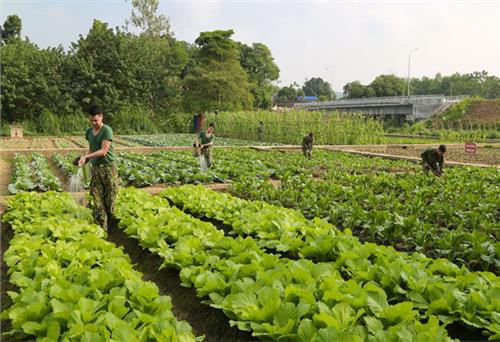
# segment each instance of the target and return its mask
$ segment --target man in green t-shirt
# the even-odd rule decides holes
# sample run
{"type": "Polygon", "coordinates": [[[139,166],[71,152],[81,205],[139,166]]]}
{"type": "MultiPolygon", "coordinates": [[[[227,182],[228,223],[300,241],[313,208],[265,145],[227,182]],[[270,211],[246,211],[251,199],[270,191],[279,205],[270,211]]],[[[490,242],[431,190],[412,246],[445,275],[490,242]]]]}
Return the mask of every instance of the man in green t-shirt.
{"type": "Polygon", "coordinates": [[[115,202],[119,185],[118,174],[117,168],[115,164],[115,156],[112,145],[113,137],[113,132],[111,128],[103,123],[103,112],[98,106],[93,105],[88,109],[89,118],[91,125],[85,132],[85,136],[89,143],[89,148],[88,153],[80,157],[78,164],[82,167],[89,159],[91,164],[91,174],[90,193],[93,199],[93,214],[95,222],[105,229],[109,229],[113,216],[115,202]]]}
{"type": "Polygon", "coordinates": [[[433,148],[429,148],[425,150],[421,153],[423,168],[424,172],[426,173],[430,170],[438,177],[442,176],[443,172],[444,164],[444,154],[446,151],[446,145],[440,145],[437,149],[433,148]]]}
{"type": "Polygon", "coordinates": [[[201,131],[198,136],[199,144],[199,146],[207,164],[207,167],[210,168],[213,162],[212,157],[211,147],[214,145],[214,137],[215,139],[214,133],[215,127],[214,123],[210,123],[209,126],[206,131],[201,131]]]}

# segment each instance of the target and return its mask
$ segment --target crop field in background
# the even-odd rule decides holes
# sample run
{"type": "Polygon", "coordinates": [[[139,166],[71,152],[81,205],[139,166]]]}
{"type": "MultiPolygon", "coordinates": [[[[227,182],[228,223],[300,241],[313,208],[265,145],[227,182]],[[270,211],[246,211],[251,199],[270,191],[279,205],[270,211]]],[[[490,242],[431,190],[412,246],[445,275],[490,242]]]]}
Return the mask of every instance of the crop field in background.
{"type": "MultiPolygon", "coordinates": [[[[3,332],[8,339],[105,340],[110,336],[123,340],[208,340],[379,341],[445,341],[457,339],[500,340],[500,170],[496,167],[447,167],[442,178],[423,174],[420,164],[408,161],[373,158],[344,152],[315,149],[311,161],[296,150],[263,150],[243,146],[261,146],[259,142],[217,138],[215,144],[240,147],[213,149],[214,165],[207,173],[200,170],[199,161],[191,155],[192,135],[118,136],[116,143],[121,187],[115,211],[118,222],[109,234],[92,223],[91,211],[73,200],[82,193],[68,193],[69,177],[78,171],[70,162],[87,143],[80,137],[42,137],[18,140],[3,140],[0,149],[9,153],[0,155],[0,190],[7,207],[2,219],[2,299],[4,314],[3,332]],[[186,151],[159,150],[166,146],[186,146],[186,151]],[[217,182],[226,191],[216,192],[205,187],[217,182]],[[156,196],[146,192],[154,188],[156,196]]],[[[477,160],[461,159],[458,149],[451,148],[448,159],[497,165],[498,146],[478,148],[477,160]]],[[[417,156],[423,147],[367,147],[362,150],[405,156],[417,156]]],[[[88,191],[88,177],[81,191],[88,191]]]]}

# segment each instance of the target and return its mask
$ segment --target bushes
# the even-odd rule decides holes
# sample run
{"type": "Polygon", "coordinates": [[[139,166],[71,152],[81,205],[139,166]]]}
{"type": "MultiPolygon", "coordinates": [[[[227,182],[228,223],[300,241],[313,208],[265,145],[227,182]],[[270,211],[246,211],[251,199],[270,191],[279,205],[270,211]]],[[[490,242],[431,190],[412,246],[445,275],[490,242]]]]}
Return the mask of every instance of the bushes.
{"type": "Polygon", "coordinates": [[[121,134],[153,133],[158,133],[158,128],[153,119],[153,114],[147,110],[134,106],[125,106],[120,110],[119,115],[113,115],[108,122],[105,117],[105,122],[109,123],[112,127],[114,132],[121,134]]]}
{"type": "Polygon", "coordinates": [[[58,117],[48,110],[44,109],[46,110],[43,110],[39,117],[39,119],[37,125],[37,130],[39,133],[56,134],[60,133],[61,131],[61,126],[60,121],[58,117]]]}

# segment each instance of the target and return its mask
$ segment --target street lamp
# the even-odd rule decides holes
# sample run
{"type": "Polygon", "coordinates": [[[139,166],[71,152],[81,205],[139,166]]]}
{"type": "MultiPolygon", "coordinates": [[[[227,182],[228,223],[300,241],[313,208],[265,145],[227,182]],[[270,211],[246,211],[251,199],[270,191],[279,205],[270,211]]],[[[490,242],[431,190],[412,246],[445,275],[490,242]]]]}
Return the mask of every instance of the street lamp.
{"type": "Polygon", "coordinates": [[[411,54],[416,51],[417,51],[418,48],[412,49],[414,50],[409,51],[408,64],[408,68],[407,85],[407,93],[408,99],[410,96],[410,70],[411,54]]]}
{"type": "Polygon", "coordinates": [[[331,81],[332,83],[330,84],[331,88],[331,99],[333,102],[334,98],[333,81],[333,70],[332,70],[327,67],[326,66],[325,70],[330,72],[331,76],[331,81]]]}

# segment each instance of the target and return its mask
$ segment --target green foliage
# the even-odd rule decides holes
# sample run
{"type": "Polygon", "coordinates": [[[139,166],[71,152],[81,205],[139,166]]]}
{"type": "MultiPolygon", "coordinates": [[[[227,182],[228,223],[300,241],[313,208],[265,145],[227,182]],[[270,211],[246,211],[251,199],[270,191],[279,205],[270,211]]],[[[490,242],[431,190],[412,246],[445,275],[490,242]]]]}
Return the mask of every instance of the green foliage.
{"type": "Polygon", "coordinates": [[[22,191],[48,191],[50,190],[61,191],[61,184],[59,180],[52,172],[46,159],[39,154],[35,153],[30,155],[16,155],[13,160],[13,169],[11,182],[8,186],[8,189],[11,194],[15,194],[22,191]]]}
{"type": "Polygon", "coordinates": [[[383,131],[382,124],[378,121],[355,114],[343,115],[339,113],[328,113],[304,111],[274,112],[268,111],[260,111],[256,112],[224,112],[215,114],[209,113],[206,121],[216,123],[216,134],[225,137],[259,141],[259,134],[257,130],[260,121],[264,122],[262,141],[295,144],[299,144],[303,136],[308,132],[313,132],[315,137],[315,144],[352,144],[377,143],[381,138],[383,131]]]}
{"type": "Polygon", "coordinates": [[[412,94],[420,95],[431,94],[443,94],[448,96],[455,95],[461,95],[478,96],[491,99],[498,98],[500,97],[500,78],[494,75],[489,75],[488,72],[483,70],[463,74],[457,73],[447,76],[442,76],[440,73],[436,74],[434,78],[422,77],[421,79],[415,78],[411,80],[411,90],[412,94]]]}
{"type": "Polygon", "coordinates": [[[395,96],[400,96],[405,94],[406,86],[406,82],[401,78],[394,75],[378,75],[375,79],[370,85],[374,92],[376,97],[395,96]]]}
{"type": "Polygon", "coordinates": [[[12,331],[5,333],[23,340],[60,341],[72,340],[95,341],[113,340],[128,341],[150,340],[173,341],[194,341],[203,339],[194,336],[188,323],[176,320],[172,312],[172,305],[169,297],[160,295],[156,284],[142,280],[142,274],[134,270],[127,255],[113,244],[105,240],[106,232],[93,223],[90,210],[76,204],[70,195],[51,192],[45,194],[27,193],[19,194],[9,200],[7,213],[1,218],[12,226],[14,235],[4,256],[10,275],[9,280],[15,287],[14,291],[8,292],[14,304],[3,312],[3,317],[11,321],[12,331]]]}
{"type": "Polygon", "coordinates": [[[210,32],[202,32],[195,42],[200,48],[197,54],[194,67],[189,68],[183,81],[185,93],[184,106],[186,110],[192,112],[224,110],[237,110],[248,109],[252,107],[252,99],[251,88],[247,74],[240,64],[238,45],[230,38],[234,30],[217,30],[210,32]]]}
{"type": "Polygon", "coordinates": [[[88,116],[82,112],[78,112],[73,114],[68,114],[60,118],[62,125],[61,130],[66,133],[82,134],[89,125],[88,120],[88,116]]]}
{"type": "Polygon", "coordinates": [[[154,133],[158,133],[158,129],[154,121],[153,114],[146,110],[140,107],[128,106],[123,106],[118,113],[114,115],[110,123],[115,131],[120,134],[154,133]]]}
{"type": "Polygon", "coordinates": [[[276,87],[271,84],[271,81],[278,79],[280,70],[274,62],[270,49],[265,45],[261,43],[253,43],[251,47],[244,44],[240,44],[241,55],[240,60],[241,65],[248,74],[252,93],[254,98],[253,103],[253,108],[269,108],[272,104],[272,96],[276,90],[276,87]]]}
{"type": "Polygon", "coordinates": [[[307,221],[296,212],[260,202],[256,203],[235,199],[227,195],[214,193],[201,187],[186,186],[181,188],[171,188],[154,197],[133,189],[121,191],[117,201],[116,214],[125,233],[138,240],[140,244],[164,258],[163,267],[179,268],[183,285],[194,287],[198,296],[215,308],[222,309],[231,320],[231,324],[262,339],[312,341],[321,336],[326,340],[337,340],[343,338],[350,341],[375,340],[396,340],[404,335],[406,340],[418,340],[428,338],[438,341],[450,341],[439,320],[446,324],[457,320],[481,328],[493,337],[499,332],[490,315],[495,309],[494,300],[487,299],[494,291],[498,278],[488,273],[473,273],[443,260],[432,261],[420,255],[406,255],[388,247],[360,243],[348,233],[342,233],[321,220],[307,221]],[[301,258],[295,260],[266,252],[274,246],[271,236],[279,237],[288,243],[278,244],[276,248],[292,247],[291,243],[320,246],[322,238],[328,237],[325,250],[335,256],[335,261],[319,263],[301,258]],[[243,228],[249,234],[233,237],[215,228],[212,224],[195,219],[172,206],[163,197],[170,198],[176,205],[193,211],[211,219],[223,219],[227,225],[243,228]],[[251,213],[259,215],[260,220],[241,226],[240,212],[251,221],[251,213]],[[262,223],[266,226],[264,232],[259,228],[262,223]],[[303,233],[308,242],[300,239],[303,233]]]}
{"type": "Polygon", "coordinates": [[[16,15],[8,15],[1,29],[1,41],[7,44],[14,42],[20,39],[21,32],[22,28],[22,23],[20,17],[16,15]]]}
{"type": "Polygon", "coordinates": [[[209,32],[201,32],[195,42],[200,48],[199,53],[199,58],[204,62],[214,60],[221,62],[230,61],[238,59],[239,55],[238,47],[235,41],[230,38],[234,34],[234,30],[216,30],[209,32]]]}
{"type": "MultiPolygon", "coordinates": [[[[433,78],[425,76],[421,78],[412,78],[410,81],[410,93],[413,95],[419,95],[442,94],[447,96],[458,95],[480,96],[480,97],[492,99],[500,97],[500,78],[493,75],[489,75],[487,71],[475,72],[463,74],[455,73],[449,76],[443,76],[439,73],[433,78]]],[[[346,84],[343,89],[345,98],[357,98],[379,96],[394,96],[406,94],[406,80],[393,75],[378,75],[371,84],[365,86],[358,81],[351,82],[346,84]]]]}
{"type": "Polygon", "coordinates": [[[404,80],[394,75],[379,75],[367,86],[363,85],[358,81],[348,83],[343,87],[344,97],[349,98],[380,97],[405,95],[406,90],[406,84],[404,80]]]}
{"type": "Polygon", "coordinates": [[[31,43],[19,40],[19,41],[1,47],[2,69],[1,77],[2,89],[1,97],[2,105],[2,116],[9,122],[29,120],[36,122],[44,109],[56,113],[70,113],[75,112],[77,104],[66,90],[69,86],[70,79],[65,78],[63,70],[68,57],[61,48],[56,48],[41,50],[31,43]]]}
{"type": "Polygon", "coordinates": [[[252,95],[250,91],[250,86],[247,75],[237,60],[222,62],[215,60],[210,60],[192,69],[184,79],[184,90],[185,88],[184,106],[187,111],[195,112],[204,111],[235,110],[251,109],[252,105],[252,95]]]}
{"type": "Polygon", "coordinates": [[[289,85],[291,86],[287,86],[280,88],[277,94],[277,100],[282,101],[295,101],[298,96],[303,96],[304,94],[302,89],[297,89],[296,85],[289,85]]]}
{"type": "Polygon", "coordinates": [[[61,123],[59,118],[53,113],[46,109],[44,109],[40,115],[38,122],[38,132],[43,133],[51,133],[56,134],[61,132],[61,123]]]}
{"type": "Polygon", "coordinates": [[[313,77],[305,82],[302,88],[306,96],[312,96],[325,97],[329,100],[335,100],[336,96],[331,87],[330,84],[319,77],[313,77]]]}

